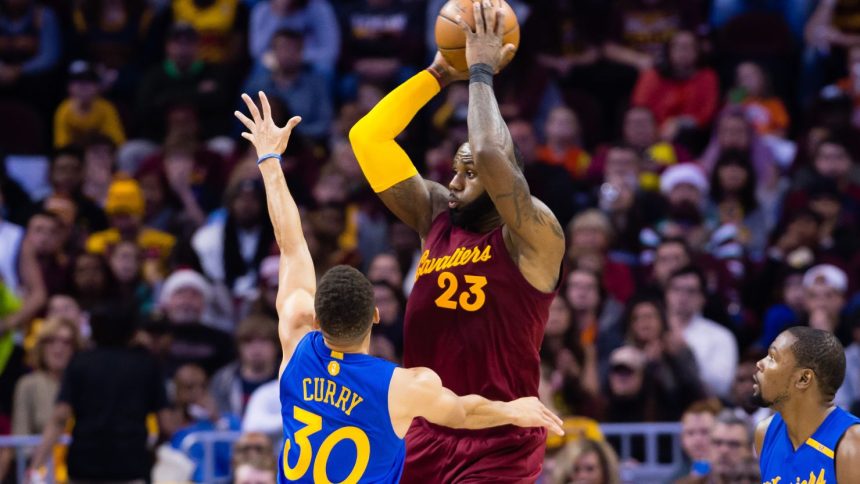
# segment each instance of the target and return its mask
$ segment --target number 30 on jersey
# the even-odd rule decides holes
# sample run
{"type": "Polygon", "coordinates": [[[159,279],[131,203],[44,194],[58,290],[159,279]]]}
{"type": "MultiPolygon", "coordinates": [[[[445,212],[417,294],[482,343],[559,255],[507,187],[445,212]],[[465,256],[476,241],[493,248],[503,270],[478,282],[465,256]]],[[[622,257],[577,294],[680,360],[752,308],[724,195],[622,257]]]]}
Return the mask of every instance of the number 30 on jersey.
{"type": "Polygon", "coordinates": [[[294,466],[290,466],[288,462],[288,456],[292,443],[290,439],[286,439],[283,452],[283,471],[286,478],[291,481],[300,480],[308,471],[313,460],[313,482],[317,484],[331,484],[326,469],[330,455],[335,446],[345,440],[350,440],[356,447],[356,460],[349,475],[340,484],[356,484],[363,475],[368,465],[370,454],[370,446],[368,437],[364,431],[354,426],[343,427],[336,430],[326,437],[320,446],[314,459],[314,451],[308,437],[322,430],[322,417],[294,405],[293,410],[293,419],[306,425],[294,434],[294,440],[299,450],[299,456],[294,466]]]}

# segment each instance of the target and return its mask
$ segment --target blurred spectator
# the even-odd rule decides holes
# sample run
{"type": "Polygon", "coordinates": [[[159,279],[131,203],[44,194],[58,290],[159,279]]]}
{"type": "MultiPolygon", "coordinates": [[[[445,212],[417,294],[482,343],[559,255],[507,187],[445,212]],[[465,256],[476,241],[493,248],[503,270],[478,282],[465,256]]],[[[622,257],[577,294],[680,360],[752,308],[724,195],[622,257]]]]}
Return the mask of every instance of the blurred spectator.
{"type": "Polygon", "coordinates": [[[572,267],[583,268],[602,275],[602,285],[613,299],[623,304],[634,293],[635,286],[632,274],[626,265],[612,260],[609,256],[609,250],[613,242],[614,234],[610,221],[604,213],[596,209],[588,209],[575,216],[569,226],[567,258],[572,267]]]}
{"type": "Polygon", "coordinates": [[[273,459],[264,459],[256,458],[242,463],[234,469],[234,473],[235,477],[233,482],[236,484],[276,484],[276,472],[277,466],[274,464],[273,459]]]}
{"type": "Polygon", "coordinates": [[[609,359],[609,366],[606,391],[607,399],[605,421],[610,422],[652,422],[665,421],[668,417],[666,395],[661,395],[658,389],[645,370],[647,361],[643,352],[635,347],[627,345],[614,350],[609,359]]]}
{"type": "MultiPolygon", "coordinates": [[[[573,215],[579,202],[577,198],[577,187],[570,175],[562,165],[555,165],[539,162],[538,157],[539,146],[535,130],[531,123],[522,119],[508,120],[508,128],[513,142],[520,152],[524,165],[523,171],[532,194],[547,205],[562,225],[566,226],[573,215]]],[[[444,172],[445,176],[438,176],[440,183],[447,183],[447,173],[450,169],[450,157],[446,156],[444,160],[438,164],[438,172],[444,172]]]]}
{"type": "Polygon", "coordinates": [[[274,238],[268,219],[264,190],[260,181],[249,179],[236,179],[228,189],[224,197],[228,215],[224,219],[213,221],[197,230],[192,238],[191,243],[199,259],[204,274],[216,283],[225,285],[235,297],[250,296],[250,292],[257,284],[257,271],[262,260],[270,253],[274,238]]]}
{"type": "Polygon", "coordinates": [[[758,372],[756,365],[766,352],[754,350],[746,353],[739,363],[736,370],[729,397],[724,402],[727,412],[744,422],[749,429],[754,429],[757,424],[772,414],[772,410],[759,406],[753,397],[754,389],[754,375],[758,372]]]}
{"type": "Polygon", "coordinates": [[[851,120],[851,125],[855,128],[860,127],[860,44],[859,44],[846,49],[846,63],[845,68],[846,76],[839,79],[834,83],[822,89],[820,97],[824,100],[837,99],[840,97],[844,97],[848,99],[852,105],[851,120]]]}
{"type": "Polygon", "coordinates": [[[758,349],[765,349],[769,347],[778,334],[800,320],[800,316],[804,310],[805,291],[802,283],[803,275],[802,270],[788,268],[784,270],[778,281],[778,294],[776,303],[769,307],[764,314],[761,336],[755,345],[758,349]]]}
{"type": "Polygon", "coordinates": [[[154,308],[153,290],[151,283],[160,282],[160,277],[158,280],[146,281],[147,276],[154,278],[157,274],[144,274],[144,260],[141,248],[133,241],[121,241],[112,247],[107,254],[113,280],[116,284],[115,292],[120,299],[135,303],[139,307],[142,314],[149,314],[154,308]]]}
{"type": "MultiPolygon", "coordinates": [[[[0,281],[5,285],[7,289],[14,293],[18,291],[19,287],[18,266],[17,268],[18,256],[25,234],[24,228],[0,218],[0,250],[0,281]]],[[[0,197],[0,203],[5,201],[0,197]]]]}
{"type": "Polygon", "coordinates": [[[754,12],[768,12],[781,15],[797,38],[802,38],[805,24],[808,16],[811,12],[812,3],[805,0],[714,0],[710,6],[710,26],[717,29],[730,22],[734,17],[754,12]]]}
{"type": "Polygon", "coordinates": [[[370,281],[383,281],[395,288],[402,288],[404,281],[403,273],[395,255],[387,252],[379,254],[373,258],[369,265],[367,276],[370,281]]]}
{"type": "Polygon", "coordinates": [[[846,372],[843,384],[839,389],[834,399],[835,403],[847,411],[856,414],[860,412],[860,314],[856,313],[851,317],[851,332],[852,342],[845,348],[846,366],[846,372]]]}
{"type": "Polygon", "coordinates": [[[673,273],[669,278],[666,291],[666,305],[670,331],[681,331],[686,342],[694,354],[699,370],[699,375],[709,394],[717,396],[724,396],[728,394],[738,360],[738,344],[733,334],[724,327],[703,317],[701,313],[704,306],[706,285],[704,276],[700,270],[690,265],[673,273]]]}
{"type": "MultiPolygon", "coordinates": [[[[240,418],[230,413],[223,413],[218,409],[212,396],[209,392],[206,372],[199,365],[188,363],[177,368],[173,380],[175,391],[175,396],[171,410],[171,428],[175,428],[171,438],[171,445],[176,449],[181,449],[183,440],[199,432],[214,431],[234,431],[240,429],[240,418]]],[[[213,473],[212,478],[222,479],[230,476],[231,446],[227,441],[214,444],[213,473]]],[[[187,452],[189,456],[198,465],[193,475],[193,482],[204,482],[204,445],[198,442],[190,446],[187,452]]]]}
{"type": "Polygon", "coordinates": [[[44,76],[57,65],[61,52],[61,28],[55,13],[51,8],[44,6],[33,0],[3,0],[0,5],[0,43],[0,94],[24,93],[32,101],[37,102],[38,87],[45,88],[46,84],[40,81],[40,77],[44,76]]]}
{"type": "Polygon", "coordinates": [[[100,206],[104,206],[112,177],[116,167],[116,160],[117,144],[109,137],[102,135],[91,136],[84,146],[84,160],[82,193],[100,206]]]}
{"type": "Polygon", "coordinates": [[[107,254],[117,244],[121,241],[131,241],[137,244],[145,259],[153,261],[157,263],[166,261],[175,243],[175,239],[172,235],[144,226],[142,222],[144,211],[144,198],[139,185],[135,180],[126,178],[117,178],[111,183],[105,205],[105,211],[110,218],[110,228],[93,234],[87,239],[86,246],[87,251],[97,254],[107,254]]]}
{"type": "Polygon", "coordinates": [[[580,123],[575,112],[564,105],[555,108],[550,112],[544,127],[545,144],[538,148],[537,153],[538,162],[564,167],[574,180],[585,179],[591,159],[588,153],[582,149],[583,143],[580,123]]]}
{"type": "Polygon", "coordinates": [[[93,314],[91,319],[95,349],[79,353],[70,363],[63,377],[56,405],[42,435],[43,439],[30,464],[31,474],[37,472],[47,462],[48,454],[57,442],[70,418],[75,418],[67,461],[70,480],[105,480],[122,481],[145,480],[149,478],[152,461],[147,446],[146,418],[148,414],[158,412],[160,424],[165,422],[163,411],[167,403],[161,372],[154,358],[144,349],[130,347],[129,342],[135,330],[136,314],[132,308],[101,309],[93,314]]]}
{"type": "Polygon", "coordinates": [[[54,146],[58,148],[72,144],[84,146],[94,134],[107,136],[117,145],[122,145],[125,141],[125,134],[121,120],[114,104],[100,95],[100,77],[87,61],[77,60],[70,64],[68,74],[68,97],[58,106],[54,116],[54,146]]]}
{"type": "Polygon", "coordinates": [[[639,349],[643,352],[646,362],[645,373],[663,399],[662,414],[666,421],[673,421],[680,418],[682,411],[689,405],[705,396],[694,355],[686,343],[682,333],[670,329],[662,304],[659,300],[646,296],[633,299],[629,304],[622,321],[625,328],[627,344],[639,349]]]}
{"type": "MultiPolygon", "coordinates": [[[[49,319],[41,327],[37,337],[35,346],[29,353],[29,365],[34,371],[22,377],[15,386],[12,422],[12,434],[26,436],[42,433],[51,417],[64,372],[75,353],[81,349],[82,344],[76,322],[63,319],[49,319]]],[[[54,450],[55,465],[62,467],[56,478],[62,480],[65,473],[65,448],[57,446],[54,450]]],[[[13,457],[7,454],[6,458],[13,457]]]]}
{"type": "Polygon", "coordinates": [[[789,116],[784,104],[781,99],[773,94],[771,80],[765,70],[756,62],[748,61],[738,65],[735,71],[735,85],[729,92],[728,97],[729,103],[742,105],[746,115],[760,135],[771,135],[782,137],[786,135],[789,124],[789,116]]]}
{"type": "Polygon", "coordinates": [[[373,280],[374,301],[379,312],[379,323],[373,327],[373,339],[383,339],[390,344],[393,350],[393,358],[387,358],[393,361],[400,361],[403,349],[403,314],[405,310],[406,300],[398,286],[392,285],[386,281],[373,280]]]}
{"type": "Polygon", "coordinates": [[[845,346],[853,339],[847,324],[843,324],[843,310],[846,302],[845,295],[848,285],[848,280],[845,272],[835,266],[828,264],[820,264],[809,269],[803,276],[804,298],[804,304],[809,326],[814,328],[828,331],[836,334],[845,346]]]}
{"type": "Polygon", "coordinates": [[[697,9],[696,1],[666,0],[624,0],[615,4],[610,19],[608,39],[604,51],[607,58],[643,71],[653,68],[666,61],[664,45],[670,42],[677,33],[683,30],[695,30],[700,21],[697,9]]]}
{"type": "Polygon", "coordinates": [[[609,162],[608,158],[610,150],[625,147],[635,152],[640,161],[637,170],[640,188],[649,191],[659,191],[659,176],[664,169],[675,164],[691,161],[691,155],[679,144],[660,140],[657,124],[653,114],[648,108],[640,106],[633,106],[624,113],[621,136],[623,144],[605,146],[599,149],[592,164],[591,171],[593,177],[600,173],[609,162]]]}
{"type": "Polygon", "coordinates": [[[72,273],[72,294],[84,309],[89,310],[111,299],[114,289],[111,272],[103,255],[83,252],[77,255],[74,259],[72,273]]]}
{"type": "Polygon", "coordinates": [[[654,113],[663,139],[672,141],[690,136],[697,137],[697,133],[702,133],[710,125],[717,108],[719,92],[718,76],[710,68],[702,67],[700,49],[697,38],[690,31],[681,31],[672,35],[667,45],[667,56],[657,67],[641,73],[631,99],[633,105],[647,107],[654,113]]]}
{"type": "Polygon", "coordinates": [[[280,348],[277,330],[278,321],[261,315],[252,315],[245,318],[237,327],[236,337],[239,360],[222,367],[212,378],[210,390],[219,412],[242,416],[252,393],[263,384],[276,379],[278,374],[280,348]]]}
{"type": "Polygon", "coordinates": [[[217,64],[229,64],[238,63],[246,53],[246,41],[249,22],[249,12],[247,6],[240,0],[174,0],[168,7],[161,10],[156,19],[156,33],[162,33],[167,25],[185,24],[195,30],[200,35],[200,58],[208,63],[217,64]]]}
{"type": "Polygon", "coordinates": [[[665,218],[656,225],[656,234],[662,237],[682,237],[691,248],[698,251],[703,249],[710,235],[710,228],[706,223],[704,216],[704,211],[710,188],[707,180],[702,170],[694,164],[687,163],[673,166],[662,173],[660,180],[660,191],[668,202],[668,206],[664,213],[665,218]]]}
{"type": "Polygon", "coordinates": [[[234,473],[237,468],[244,463],[256,461],[259,459],[267,460],[271,459],[274,460],[274,450],[271,439],[264,434],[257,432],[245,432],[233,443],[232,456],[232,466],[234,473]]]}
{"type": "MultiPolygon", "coordinates": [[[[698,162],[707,173],[712,173],[723,151],[739,151],[747,154],[756,173],[756,186],[757,194],[764,199],[778,197],[779,193],[777,183],[779,176],[779,169],[771,149],[757,133],[754,125],[742,106],[730,106],[723,110],[716,124],[712,138],[702,156],[698,162]]],[[[773,207],[773,203],[768,203],[768,207],[773,207]]]]}
{"type": "Polygon", "coordinates": [[[74,215],[74,229],[77,235],[86,236],[93,232],[108,229],[108,221],[102,209],[85,195],[82,190],[84,160],[82,151],[76,146],[67,146],[55,149],[50,160],[49,177],[52,193],[49,197],[44,198],[40,203],[41,208],[51,210],[48,206],[54,197],[62,197],[67,199],[75,206],[69,209],[74,215]]]}
{"type": "Polygon", "coordinates": [[[858,239],[857,220],[847,207],[842,205],[842,198],[836,181],[828,178],[819,178],[812,181],[806,191],[809,207],[814,213],[820,217],[819,238],[820,257],[834,262],[839,261],[850,261],[854,258],[858,239]]]}
{"type": "Polygon", "coordinates": [[[290,115],[302,116],[302,121],[296,128],[297,132],[321,142],[328,136],[333,117],[332,100],[324,77],[304,66],[302,57],[304,37],[301,31],[281,29],[274,33],[271,41],[273,57],[272,66],[256,69],[246,81],[243,92],[252,94],[262,91],[273,98],[279,98],[288,108],[290,115]]]}
{"type": "MultiPolygon", "coordinates": [[[[733,150],[723,150],[713,169],[710,179],[710,204],[708,216],[717,227],[731,225],[737,232],[736,241],[758,261],[762,258],[767,245],[767,236],[772,227],[764,211],[760,206],[756,192],[756,176],[746,152],[733,150]]],[[[725,244],[714,252],[717,258],[725,258],[734,255],[726,252],[729,248],[725,244]]]]}
{"type": "Polygon", "coordinates": [[[856,20],[860,8],[850,0],[827,0],[819,2],[805,26],[804,35],[806,46],[802,56],[803,63],[799,84],[801,99],[805,101],[815,92],[825,80],[826,68],[826,63],[831,53],[860,45],[860,27],[856,20]]]}
{"type": "Polygon", "coordinates": [[[46,291],[50,295],[69,290],[71,281],[71,261],[64,249],[64,239],[62,235],[62,221],[53,212],[39,211],[32,216],[27,227],[27,242],[31,244],[44,282],[46,291]]]}
{"type": "Polygon", "coordinates": [[[415,65],[421,64],[423,53],[422,41],[423,37],[423,27],[417,6],[404,0],[358,0],[343,8],[341,21],[342,31],[342,52],[340,58],[342,71],[348,73],[342,81],[341,94],[344,98],[354,98],[357,91],[358,81],[367,81],[381,84],[402,82],[415,71],[415,65]]]}
{"type": "Polygon", "coordinates": [[[147,36],[154,12],[148,0],[93,0],[85,2],[77,2],[72,8],[72,41],[70,47],[73,58],[82,58],[91,60],[96,70],[104,76],[104,87],[113,97],[117,97],[125,101],[131,101],[145,61],[152,57],[154,53],[146,51],[147,36]]]}
{"type": "Polygon", "coordinates": [[[210,375],[223,366],[233,360],[235,343],[228,334],[203,324],[206,309],[211,306],[214,292],[211,285],[201,274],[189,269],[179,269],[172,274],[164,281],[159,298],[158,305],[163,314],[163,320],[151,324],[149,330],[166,339],[164,354],[160,354],[167,374],[171,375],[180,366],[187,363],[199,364],[210,375]]]}
{"type": "Polygon", "coordinates": [[[753,429],[746,421],[738,418],[726,411],[718,416],[711,432],[711,458],[712,472],[719,482],[738,482],[729,478],[741,467],[744,462],[752,457],[753,445],[753,429]]]}
{"type": "Polygon", "coordinates": [[[603,364],[613,350],[623,344],[623,335],[619,322],[623,309],[623,305],[606,293],[598,273],[582,268],[575,268],[566,276],[564,295],[573,312],[574,321],[576,322],[582,346],[586,348],[593,347],[596,351],[598,360],[603,364]]]}
{"type": "Polygon", "coordinates": [[[276,306],[277,294],[279,283],[279,256],[275,255],[270,255],[263,259],[259,267],[258,284],[259,293],[255,301],[252,302],[249,311],[250,313],[264,316],[276,321],[279,319],[276,306]]]}
{"type": "Polygon", "coordinates": [[[272,45],[273,37],[278,30],[285,29],[304,33],[301,55],[301,59],[312,67],[315,72],[327,78],[333,77],[335,65],[340,54],[341,42],[338,20],[334,9],[328,0],[264,0],[258,2],[251,11],[249,34],[249,47],[251,55],[255,60],[267,66],[272,67],[267,55],[272,45]]]}
{"type": "MultiPolygon", "coordinates": [[[[140,86],[138,90],[136,112],[138,133],[145,138],[154,141],[163,139],[165,123],[170,107],[177,105],[191,105],[200,119],[200,135],[203,140],[228,133],[228,120],[223,114],[230,111],[232,102],[230,96],[226,95],[227,89],[224,73],[218,68],[205,61],[200,54],[200,40],[196,31],[188,24],[179,23],[171,27],[166,42],[166,59],[162,64],[153,66],[140,82],[140,86]]],[[[184,0],[178,3],[187,4],[194,0],[184,0]]]]}
{"type": "Polygon", "coordinates": [[[250,432],[261,433],[278,440],[282,437],[283,431],[281,416],[280,391],[280,380],[274,380],[259,387],[252,395],[246,406],[245,413],[242,422],[242,432],[250,432]]]}
{"type": "Polygon", "coordinates": [[[681,444],[684,459],[668,482],[674,482],[678,479],[685,477],[701,477],[710,473],[710,461],[712,453],[711,438],[716,418],[721,410],[721,406],[718,400],[711,399],[697,401],[687,408],[681,418],[681,444]]]}
{"type": "Polygon", "coordinates": [[[558,459],[561,463],[554,473],[558,477],[554,482],[571,482],[579,484],[621,484],[621,480],[618,457],[612,447],[604,441],[583,438],[566,445],[558,459]]]}

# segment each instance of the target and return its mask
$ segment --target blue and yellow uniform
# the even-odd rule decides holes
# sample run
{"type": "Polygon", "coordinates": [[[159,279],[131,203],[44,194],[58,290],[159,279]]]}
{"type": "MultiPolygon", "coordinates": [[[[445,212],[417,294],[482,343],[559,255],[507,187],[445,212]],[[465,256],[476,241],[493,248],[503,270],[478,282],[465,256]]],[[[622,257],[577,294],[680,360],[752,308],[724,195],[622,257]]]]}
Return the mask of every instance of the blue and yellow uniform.
{"type": "Polygon", "coordinates": [[[399,482],[405,458],[405,443],[394,433],[388,408],[389,386],[396,364],[364,354],[345,354],[331,350],[325,345],[322,333],[313,330],[300,341],[280,380],[280,400],[285,442],[280,460],[279,483],[302,482],[327,483],[390,483],[399,482]]]}
{"type": "Polygon", "coordinates": [[[779,414],[775,414],[766,432],[761,451],[760,466],[763,484],[836,484],[835,455],[837,445],[849,427],[860,424],[859,418],[837,407],[825,419],[809,439],[795,451],[789,437],[785,423],[779,414]]]}

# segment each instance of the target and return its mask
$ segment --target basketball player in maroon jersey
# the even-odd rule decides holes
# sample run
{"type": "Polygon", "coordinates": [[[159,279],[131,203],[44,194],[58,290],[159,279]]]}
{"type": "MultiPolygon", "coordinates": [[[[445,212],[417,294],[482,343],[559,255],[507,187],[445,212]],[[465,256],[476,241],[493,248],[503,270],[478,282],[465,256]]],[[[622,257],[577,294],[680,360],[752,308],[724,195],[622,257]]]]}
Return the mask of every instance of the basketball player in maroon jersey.
{"type": "MultiPolygon", "coordinates": [[[[423,252],[406,309],[404,341],[404,367],[428,366],[438,373],[445,385],[459,395],[474,393],[493,399],[507,400],[537,395],[539,380],[539,350],[550,303],[557,289],[565,244],[562,228],[547,206],[530,195],[511,137],[498,108],[492,86],[492,76],[514,51],[511,45],[503,46],[495,25],[501,25],[499,5],[475,3],[476,32],[460,22],[467,34],[466,54],[469,70],[468,142],[459,147],[453,159],[453,176],[447,187],[421,178],[405,153],[394,140],[421,108],[449,82],[466,78],[466,74],[453,71],[438,53],[433,64],[388,94],[377,106],[351,129],[350,140],[366,178],[388,208],[419,233],[423,241],[423,252]]],[[[465,431],[442,428],[422,420],[414,422],[407,436],[407,459],[403,483],[498,482],[534,482],[541,472],[546,431],[504,427],[483,431],[465,431]]]]}

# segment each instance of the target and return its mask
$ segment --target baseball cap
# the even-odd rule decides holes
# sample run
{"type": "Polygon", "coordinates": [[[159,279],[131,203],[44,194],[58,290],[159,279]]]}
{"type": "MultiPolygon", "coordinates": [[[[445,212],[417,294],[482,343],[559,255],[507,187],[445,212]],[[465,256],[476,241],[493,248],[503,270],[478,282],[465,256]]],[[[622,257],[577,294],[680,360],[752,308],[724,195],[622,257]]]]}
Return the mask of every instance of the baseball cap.
{"type": "Polygon", "coordinates": [[[622,366],[629,368],[635,371],[643,369],[646,363],[646,358],[642,351],[630,345],[626,345],[619,348],[612,352],[609,362],[611,367],[622,366]]]}
{"type": "Polygon", "coordinates": [[[676,186],[686,183],[695,186],[701,193],[708,193],[709,189],[709,184],[702,169],[699,166],[692,163],[682,163],[670,167],[664,171],[660,178],[660,189],[661,193],[666,194],[673,190],[676,186]]]}
{"type": "Polygon", "coordinates": [[[121,213],[125,213],[138,216],[143,215],[145,202],[142,191],[139,185],[134,179],[122,178],[113,181],[109,187],[105,205],[105,212],[110,215],[121,213]]]}
{"type": "Polygon", "coordinates": [[[69,81],[81,81],[98,82],[101,80],[93,67],[89,62],[82,60],[74,60],[69,66],[68,73],[69,81]]]}
{"type": "Polygon", "coordinates": [[[844,293],[847,289],[848,283],[847,277],[844,271],[834,265],[828,264],[820,264],[809,269],[803,276],[802,283],[804,288],[808,288],[817,283],[823,283],[832,288],[844,293]]]}

